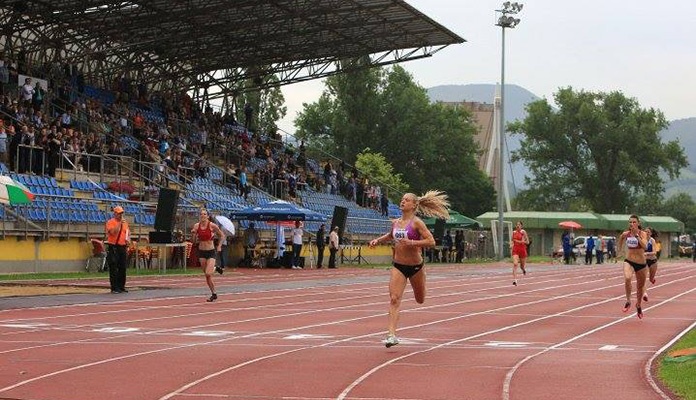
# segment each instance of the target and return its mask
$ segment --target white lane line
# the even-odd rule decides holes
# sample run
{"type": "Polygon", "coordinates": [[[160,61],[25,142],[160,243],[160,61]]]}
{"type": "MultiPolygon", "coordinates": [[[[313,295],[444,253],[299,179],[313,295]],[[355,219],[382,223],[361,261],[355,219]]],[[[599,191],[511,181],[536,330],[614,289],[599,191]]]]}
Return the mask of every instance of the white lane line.
{"type": "Polygon", "coordinates": [[[664,400],[671,400],[671,397],[666,394],[655,381],[652,376],[651,371],[652,366],[655,360],[659,356],[670,347],[683,336],[696,327],[696,321],[681,332],[672,339],[661,348],[654,353],[646,363],[644,367],[644,375],[646,379],[655,392],[664,400]]]}
{"type": "MultiPolygon", "coordinates": [[[[229,367],[203,377],[191,382],[160,398],[159,400],[168,400],[201,383],[214,378],[231,371],[261,361],[286,355],[305,350],[325,347],[336,344],[374,336],[380,333],[371,333],[342,339],[331,342],[289,350],[260,357],[238,364],[229,367]]],[[[420,327],[467,318],[474,316],[486,314],[497,311],[536,304],[574,296],[579,294],[602,290],[620,285],[614,284],[608,286],[581,291],[533,301],[525,303],[520,303],[495,309],[482,311],[430,322],[412,326],[409,328],[420,327]]],[[[360,378],[345,390],[337,399],[341,399],[355,386],[370,374],[382,367],[380,366],[375,368],[360,378]]],[[[422,353],[454,343],[459,342],[464,340],[459,340],[446,343],[424,350],[411,353],[411,355],[422,353]]],[[[491,331],[464,339],[465,340],[474,338],[496,332],[491,331]]],[[[575,282],[574,284],[562,285],[562,287],[573,286],[583,284],[575,282]]],[[[512,325],[512,327],[524,325],[525,323],[512,325]]],[[[504,328],[495,331],[501,331],[509,328],[504,328]]],[[[501,295],[497,297],[507,297],[507,295],[501,295]]],[[[392,361],[408,357],[404,356],[392,361]]],[[[392,362],[388,362],[381,365],[384,366],[392,362]]],[[[539,320],[547,318],[547,317],[537,319],[539,320]]],[[[546,288],[547,291],[552,288],[546,288]]]]}
{"type": "MultiPolygon", "coordinates": [[[[503,386],[503,400],[510,400],[510,389],[511,381],[515,373],[523,364],[532,359],[549,351],[573,342],[577,340],[588,336],[599,331],[630,319],[637,318],[632,314],[619,319],[597,327],[558,343],[526,357],[516,363],[506,375],[503,386]]],[[[671,302],[678,298],[696,291],[696,287],[685,292],[678,294],[645,309],[647,311],[671,302]]],[[[619,299],[624,296],[618,296],[619,299]]]]}
{"type": "MultiPolygon", "coordinates": [[[[497,333],[562,315],[614,301],[625,297],[621,295],[608,299],[588,304],[554,314],[507,326],[495,329],[445,343],[422,350],[403,355],[385,362],[373,368],[361,376],[345,388],[343,392],[337,397],[337,400],[343,400],[352,390],[375,372],[385,367],[403,359],[416,355],[432,351],[443,347],[495,333],[497,333]]],[[[690,275],[689,277],[674,280],[659,286],[664,286],[692,278],[690,275]]],[[[610,286],[588,290],[580,293],[586,293],[604,289],[609,287],[620,286],[618,285],[610,285],[610,286]]],[[[577,296],[578,293],[568,295],[558,296],[548,299],[553,300],[574,296],[577,296]]]]}
{"type": "MultiPolygon", "coordinates": [[[[419,307],[419,310],[440,307],[447,307],[453,305],[517,296],[522,294],[581,285],[602,280],[578,282],[570,278],[553,280],[543,281],[542,283],[571,280],[575,283],[548,287],[521,292],[477,298],[442,304],[438,304],[431,306],[419,307]]],[[[25,350],[33,350],[38,348],[58,346],[66,344],[83,343],[94,341],[101,341],[109,339],[117,339],[129,335],[121,335],[107,338],[92,338],[39,345],[1,351],[0,354],[17,352],[25,350]]],[[[156,330],[147,333],[152,335],[183,331],[189,329],[198,329],[229,325],[229,321],[219,323],[191,326],[179,328],[156,330]]],[[[316,313],[316,309],[293,313],[235,321],[236,324],[281,318],[316,313]]],[[[430,299],[443,297],[458,296],[473,293],[508,287],[508,285],[472,290],[465,292],[453,293],[437,296],[431,296],[430,299]]],[[[167,318],[163,317],[135,320],[136,321],[151,321],[161,319],[181,318],[187,316],[198,316],[202,315],[229,312],[229,310],[171,316],[167,318]]],[[[363,319],[370,319],[383,313],[333,322],[313,326],[315,327],[333,325],[337,323],[353,322],[363,319]]],[[[356,305],[352,304],[345,306],[323,309],[320,311],[334,311],[370,305],[383,305],[379,302],[356,305]]],[[[339,299],[343,301],[373,297],[377,295],[359,296],[339,299]]],[[[268,308],[267,304],[260,306],[250,307],[234,310],[252,310],[268,308]]],[[[307,304],[311,301],[303,301],[289,304],[307,304]]],[[[447,287],[458,287],[462,285],[451,285],[447,287]]],[[[404,310],[404,314],[412,311],[404,310]]],[[[121,323],[125,321],[117,321],[121,323]]]]}
{"type": "MultiPolygon", "coordinates": [[[[210,342],[181,345],[111,358],[77,366],[30,379],[4,388],[0,388],[0,393],[41,379],[92,366],[144,355],[163,352],[171,350],[220,343],[231,339],[226,338],[210,342]]],[[[234,366],[227,369],[200,379],[162,398],[169,398],[174,395],[205,380],[212,378],[228,371],[248,365],[258,361],[308,349],[327,346],[332,344],[346,342],[357,339],[371,337],[383,333],[379,332],[357,336],[319,345],[311,346],[269,355],[234,366]]],[[[424,326],[436,324],[507,309],[544,302],[605,289],[617,286],[616,284],[607,286],[554,297],[525,303],[520,303],[510,306],[468,314],[457,317],[421,324],[416,326],[424,326]]],[[[238,338],[252,337],[267,334],[295,331],[308,328],[337,324],[363,319],[368,317],[356,318],[306,326],[258,333],[243,336],[238,338]]],[[[493,331],[458,340],[454,343],[519,326],[527,323],[521,323],[493,331]]],[[[532,290],[530,292],[587,284],[596,281],[585,281],[578,283],[532,290]]],[[[454,304],[485,300],[485,298],[470,300],[453,303],[454,304]]],[[[508,297],[508,295],[489,296],[489,298],[497,298],[508,297]]],[[[545,317],[527,322],[531,323],[549,317],[545,317]]],[[[433,350],[431,349],[411,354],[415,354],[433,350]]],[[[446,307],[447,303],[439,306],[446,307]]],[[[436,347],[438,348],[444,346],[444,344],[436,347]]],[[[75,342],[64,342],[68,344],[75,342]]],[[[336,307],[337,309],[346,307],[336,307]]],[[[517,295],[524,292],[518,292],[517,295]]]]}
{"type": "MultiPolygon", "coordinates": [[[[375,315],[368,317],[360,317],[298,327],[257,333],[231,338],[225,338],[209,342],[203,342],[174,346],[109,358],[56,371],[29,379],[0,389],[0,393],[43,379],[85,368],[131,358],[185,348],[222,343],[234,339],[257,337],[263,335],[290,332],[323,326],[342,324],[368,318],[373,318],[375,315]]],[[[308,349],[328,346],[333,344],[351,341],[357,339],[372,337],[382,332],[366,334],[347,338],[319,345],[304,347],[278,353],[272,354],[229,367],[190,383],[162,398],[167,399],[188,388],[227,372],[260,361],[308,349]]],[[[485,314],[493,310],[487,310],[477,313],[443,320],[419,325],[425,326],[481,314],[485,314]]],[[[504,308],[512,308],[548,301],[544,299],[526,303],[519,303],[504,308]]],[[[48,347],[76,343],[76,341],[65,342],[33,347],[48,347]]],[[[586,284],[588,281],[560,286],[563,287],[586,284]]],[[[578,292],[583,293],[602,289],[596,289],[578,292]]],[[[560,297],[568,297],[575,294],[571,293],[560,297]]],[[[509,296],[507,295],[500,295],[492,298],[509,296]]],[[[350,306],[342,306],[335,309],[345,308],[350,306]]],[[[92,339],[87,339],[79,342],[84,342],[92,339]]],[[[557,287],[545,288],[549,290],[557,287]]],[[[618,285],[609,285],[613,287],[618,285]]],[[[308,311],[313,313],[316,311],[308,311]]]]}

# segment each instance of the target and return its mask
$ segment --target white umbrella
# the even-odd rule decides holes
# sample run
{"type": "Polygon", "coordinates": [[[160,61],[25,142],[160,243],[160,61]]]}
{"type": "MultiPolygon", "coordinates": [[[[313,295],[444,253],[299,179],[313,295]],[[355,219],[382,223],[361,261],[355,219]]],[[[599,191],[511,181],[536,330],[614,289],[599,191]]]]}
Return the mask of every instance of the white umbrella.
{"type": "Polygon", "coordinates": [[[226,231],[226,234],[233,236],[235,235],[235,229],[234,225],[230,219],[226,217],[221,215],[218,215],[214,217],[217,223],[218,222],[221,228],[222,229],[226,231]]]}
{"type": "Polygon", "coordinates": [[[34,198],[34,195],[27,187],[8,176],[2,175],[0,178],[0,203],[12,205],[21,204],[28,204],[32,202],[34,198]]]}

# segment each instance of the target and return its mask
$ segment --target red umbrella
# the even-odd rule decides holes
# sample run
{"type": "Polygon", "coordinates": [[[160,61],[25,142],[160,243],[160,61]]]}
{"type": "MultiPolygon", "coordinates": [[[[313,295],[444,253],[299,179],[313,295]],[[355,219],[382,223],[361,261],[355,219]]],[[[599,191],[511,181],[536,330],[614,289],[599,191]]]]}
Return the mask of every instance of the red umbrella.
{"type": "Polygon", "coordinates": [[[558,224],[558,225],[563,228],[572,229],[578,229],[582,228],[582,225],[574,221],[563,221],[558,224]]]}

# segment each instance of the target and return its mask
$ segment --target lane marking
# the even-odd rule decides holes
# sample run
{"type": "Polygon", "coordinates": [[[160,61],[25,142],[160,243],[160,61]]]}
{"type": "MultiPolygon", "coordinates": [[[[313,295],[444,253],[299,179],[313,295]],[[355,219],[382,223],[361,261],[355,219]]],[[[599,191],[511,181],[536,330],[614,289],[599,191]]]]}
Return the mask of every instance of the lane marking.
{"type": "Polygon", "coordinates": [[[138,328],[120,327],[107,327],[103,328],[97,328],[92,330],[93,332],[110,333],[128,333],[140,331],[140,329],[138,328]]]}
{"type": "Polygon", "coordinates": [[[182,333],[183,336],[188,336],[209,337],[220,337],[225,336],[232,335],[236,332],[228,331],[204,331],[200,330],[198,331],[194,331],[186,333],[182,333]]]}
{"type": "Polygon", "coordinates": [[[282,339],[289,340],[294,340],[313,339],[330,339],[333,337],[329,335],[313,334],[293,334],[291,335],[286,336],[282,339]]]}
{"type": "MultiPolygon", "coordinates": [[[[622,295],[616,297],[593,303],[586,304],[575,308],[554,314],[510,325],[456,340],[438,345],[431,348],[410,353],[387,361],[380,365],[374,367],[345,388],[343,392],[335,400],[344,400],[350,392],[371,375],[377,371],[400,360],[416,355],[428,352],[450,345],[492,334],[501,332],[547,319],[567,314],[587,308],[614,301],[625,297],[622,295]]],[[[615,284],[609,286],[597,288],[570,294],[556,296],[551,298],[527,303],[531,304],[571,297],[576,296],[582,293],[588,293],[601,290],[612,287],[621,286],[615,284]]],[[[694,278],[691,275],[687,277],[671,281],[659,286],[664,286],[694,278]]],[[[481,313],[486,314],[496,311],[517,307],[524,304],[518,304],[512,306],[504,307],[481,313]]],[[[509,400],[509,392],[505,391],[510,389],[508,384],[508,388],[504,388],[504,399],[509,400]]],[[[472,313],[471,315],[476,315],[480,313],[472,313]]],[[[550,347],[543,352],[551,350],[550,347]]]]}
{"type": "MultiPolygon", "coordinates": [[[[169,348],[143,352],[98,361],[55,372],[18,383],[11,386],[0,389],[1,392],[41,379],[84,368],[91,366],[104,364],[113,361],[127,359],[143,355],[163,352],[169,350],[192,347],[200,345],[220,343],[230,339],[212,341],[205,343],[168,347],[169,348]]],[[[337,343],[346,342],[353,340],[372,337],[381,334],[381,333],[372,333],[336,341],[337,342],[303,348],[290,351],[273,354],[233,366],[217,373],[208,376],[191,383],[164,397],[169,398],[194,385],[208,379],[213,378],[227,371],[243,367],[249,364],[266,359],[277,357],[298,351],[322,347],[337,343]]],[[[514,308],[525,304],[519,304],[492,310],[488,310],[439,321],[434,321],[427,323],[402,328],[404,329],[411,329],[423,326],[426,326],[468,317],[485,314],[498,310],[514,308]]],[[[526,292],[515,293],[515,297],[521,293],[527,293],[552,290],[556,288],[580,285],[608,279],[604,278],[593,281],[586,281],[574,284],[562,285],[533,290],[526,292]]],[[[343,323],[347,321],[357,320],[371,317],[362,317],[327,323],[315,324],[308,327],[315,327],[343,323]]],[[[276,333],[301,329],[305,329],[309,326],[299,327],[279,330],[250,335],[247,337],[253,337],[262,334],[276,333]]],[[[438,305],[438,307],[445,307],[449,305],[460,304],[484,300],[487,298],[479,298],[470,300],[438,305]]],[[[530,302],[527,304],[535,304],[551,300],[573,296],[575,294],[568,294],[564,296],[558,296],[547,299],[530,302]]],[[[603,290],[617,286],[615,284],[607,286],[579,292],[577,293],[586,293],[603,290]]],[[[529,323],[535,322],[538,320],[534,320],[524,323],[518,324],[503,328],[495,331],[500,331],[529,323]]],[[[488,298],[503,298],[508,297],[508,295],[489,296],[488,298]]],[[[503,286],[486,288],[482,290],[493,290],[501,288],[503,286]]],[[[272,306],[272,305],[256,307],[261,308],[272,306]]],[[[567,279],[555,279],[559,282],[567,279]]],[[[480,336],[492,332],[487,332],[476,336],[480,336]]],[[[73,343],[75,342],[64,342],[61,344],[73,343]]],[[[458,341],[468,340],[467,337],[458,341]]],[[[345,307],[335,307],[336,310],[345,307]]],[[[687,279],[682,277],[679,281],[687,279]]],[[[323,311],[329,311],[332,309],[327,309],[323,311]]],[[[571,277],[570,279],[574,279],[577,277],[571,277]]],[[[543,282],[534,282],[538,284],[543,282]]],[[[241,321],[233,321],[236,323],[241,321]]],[[[417,353],[425,352],[421,351],[417,353]]]]}
{"type": "Polygon", "coordinates": [[[48,325],[50,324],[42,323],[26,323],[22,324],[4,324],[0,325],[1,327],[14,328],[27,329],[31,329],[50,326],[48,325]]]}
{"type": "MultiPolygon", "coordinates": [[[[637,318],[633,315],[628,315],[624,317],[606,324],[602,325],[553,345],[534,354],[527,356],[515,364],[506,375],[503,387],[503,400],[510,400],[510,387],[512,378],[515,373],[523,364],[532,359],[549,351],[560,347],[577,340],[588,336],[599,331],[630,319],[637,318]]],[[[647,311],[668,303],[678,298],[696,291],[696,287],[692,289],[681,293],[652,306],[645,308],[646,312],[647,311]]],[[[625,298],[623,296],[617,296],[615,299],[625,298]]],[[[684,278],[681,280],[685,280],[689,278],[684,278]]],[[[614,299],[609,299],[613,301],[614,299]]]]}
{"type": "MultiPolygon", "coordinates": [[[[308,346],[259,357],[218,371],[190,382],[163,396],[158,400],[167,400],[180,395],[185,391],[201,383],[231,371],[245,367],[254,363],[306,350],[319,348],[364,338],[373,337],[382,333],[371,333],[334,341],[318,345],[308,346]]],[[[570,297],[582,294],[619,286],[619,284],[613,284],[603,287],[590,289],[574,293],[568,293],[550,298],[546,298],[525,303],[519,303],[495,309],[478,312],[426,323],[410,326],[410,329],[458,320],[474,316],[487,314],[498,311],[570,297]]],[[[527,323],[520,323],[514,325],[479,334],[466,338],[446,343],[399,357],[374,368],[359,378],[350,385],[338,396],[336,400],[343,400],[352,389],[374,372],[389,364],[416,354],[424,353],[447,345],[513,328],[527,323]]],[[[582,285],[591,282],[600,282],[606,279],[598,279],[593,281],[576,282],[572,284],[562,285],[550,288],[537,289],[524,292],[493,296],[489,298],[502,298],[512,296],[517,296],[521,293],[549,290],[555,288],[582,285]]],[[[487,298],[482,298],[475,300],[466,300],[449,304],[460,304],[485,300],[487,298]]],[[[551,317],[548,316],[527,322],[531,323],[551,317]]],[[[316,324],[310,327],[314,327],[330,324],[316,324]]],[[[336,323],[345,323],[345,321],[339,321],[336,323]]],[[[293,328],[297,329],[307,329],[305,328],[293,328]]],[[[363,318],[355,318],[358,320],[363,318]]]]}
{"type": "Polygon", "coordinates": [[[523,348],[528,346],[532,343],[525,342],[521,342],[499,341],[490,341],[486,343],[485,342],[484,346],[494,347],[509,348],[523,348]]]}
{"type": "Polygon", "coordinates": [[[696,328],[696,321],[681,332],[652,355],[652,356],[646,363],[644,367],[644,375],[650,385],[657,394],[660,395],[663,400],[671,400],[672,398],[663,391],[660,387],[655,381],[651,373],[651,368],[656,358],[658,357],[676,342],[685,335],[693,329],[696,328]]]}

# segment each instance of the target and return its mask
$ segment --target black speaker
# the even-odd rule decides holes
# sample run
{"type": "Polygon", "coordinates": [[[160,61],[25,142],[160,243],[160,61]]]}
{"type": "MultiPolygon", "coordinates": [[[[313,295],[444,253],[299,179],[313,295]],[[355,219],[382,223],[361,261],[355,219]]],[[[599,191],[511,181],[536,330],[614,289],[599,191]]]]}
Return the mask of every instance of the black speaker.
{"type": "Polygon", "coordinates": [[[347,221],[348,213],[348,208],[344,207],[336,206],[334,208],[331,225],[331,229],[338,225],[339,229],[338,235],[341,240],[343,237],[347,221]]]}
{"type": "Polygon", "coordinates": [[[171,231],[149,231],[149,243],[162,243],[166,244],[169,243],[173,243],[173,235],[171,231]]]}
{"type": "Polygon", "coordinates": [[[443,240],[445,228],[445,220],[443,219],[436,219],[434,229],[433,235],[435,240],[440,242],[443,240]]]}
{"type": "Polygon", "coordinates": [[[284,267],[288,268],[292,267],[293,255],[291,251],[285,251],[281,260],[281,266],[284,267]]]}
{"type": "MultiPolygon", "coordinates": [[[[285,251],[279,265],[281,267],[291,268],[293,265],[293,255],[292,251],[285,251]]],[[[299,257],[298,266],[302,268],[304,268],[305,264],[305,257],[299,257]]]]}
{"type": "Polygon", "coordinates": [[[155,218],[154,229],[160,231],[174,231],[179,195],[179,191],[162,187],[160,190],[155,218]]]}

